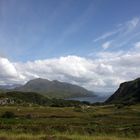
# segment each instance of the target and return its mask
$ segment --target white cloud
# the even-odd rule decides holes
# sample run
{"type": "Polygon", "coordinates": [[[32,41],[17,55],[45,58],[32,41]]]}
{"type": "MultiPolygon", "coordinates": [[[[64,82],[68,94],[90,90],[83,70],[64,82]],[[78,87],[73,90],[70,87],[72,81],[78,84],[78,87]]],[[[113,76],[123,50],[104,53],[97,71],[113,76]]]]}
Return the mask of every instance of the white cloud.
{"type": "Polygon", "coordinates": [[[93,40],[95,42],[106,39],[107,38],[116,34],[122,30],[120,29],[116,29],[116,30],[105,33],[102,35],[93,40]]]}
{"type": "Polygon", "coordinates": [[[75,56],[69,56],[57,58],[42,60],[31,61],[24,63],[20,63],[18,62],[14,63],[5,58],[0,58],[0,69],[1,67],[0,76],[0,84],[18,83],[22,83],[28,81],[28,80],[40,77],[52,80],[56,79],[61,81],[68,82],[82,86],[90,90],[97,91],[113,91],[117,89],[120,83],[125,81],[134,79],[138,77],[140,77],[140,52],[134,49],[133,50],[126,52],[121,51],[119,52],[102,52],[98,53],[98,57],[95,59],[91,59],[75,56]]]}
{"type": "Polygon", "coordinates": [[[138,43],[137,41],[134,45],[136,50],[137,49],[140,49],[140,41],[138,43]]]}
{"type": "Polygon", "coordinates": [[[6,58],[4,58],[0,57],[0,84],[7,84],[19,82],[19,81],[24,80],[24,76],[19,74],[19,73],[16,69],[16,68],[13,63],[12,63],[6,58]]]}
{"type": "Polygon", "coordinates": [[[134,28],[138,25],[139,21],[139,19],[140,18],[136,17],[131,20],[127,22],[127,27],[128,25],[129,29],[133,29],[134,28]]]}
{"type": "Polygon", "coordinates": [[[103,42],[102,47],[104,49],[109,49],[107,48],[111,47],[111,41],[108,41],[104,43],[103,42]]]}
{"type": "Polygon", "coordinates": [[[15,77],[17,74],[17,72],[15,68],[12,63],[10,63],[8,59],[4,58],[0,58],[0,62],[1,72],[0,74],[2,75],[6,75],[5,74],[11,77],[15,77]]]}
{"type": "Polygon", "coordinates": [[[104,33],[100,36],[94,39],[93,41],[95,42],[104,40],[112,37],[115,38],[112,40],[115,40],[120,43],[122,44],[121,38],[122,39],[123,37],[123,44],[125,41],[125,37],[127,37],[127,40],[133,36],[133,33],[131,36],[131,33],[135,31],[135,30],[138,26],[140,22],[138,21],[140,21],[139,17],[136,17],[132,18],[132,19],[121,24],[111,31],[104,33]]]}

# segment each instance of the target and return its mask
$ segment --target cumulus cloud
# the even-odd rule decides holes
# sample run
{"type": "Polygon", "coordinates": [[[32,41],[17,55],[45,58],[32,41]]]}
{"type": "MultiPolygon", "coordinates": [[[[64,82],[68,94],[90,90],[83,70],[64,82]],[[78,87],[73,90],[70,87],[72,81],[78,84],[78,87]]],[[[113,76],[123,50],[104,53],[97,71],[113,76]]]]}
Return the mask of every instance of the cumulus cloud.
{"type": "Polygon", "coordinates": [[[23,63],[15,62],[11,62],[7,59],[5,58],[0,58],[0,69],[1,67],[0,76],[0,82],[1,84],[18,83],[23,83],[31,79],[38,78],[38,77],[45,78],[50,80],[54,80],[56,79],[61,81],[68,82],[82,86],[90,90],[97,91],[113,91],[117,89],[120,83],[125,81],[134,79],[140,76],[140,55],[139,51],[135,50],[135,46],[132,52],[132,50],[127,52],[119,51],[121,52],[106,52],[106,51],[98,53],[98,57],[95,59],[90,59],[77,56],[68,56],[64,57],[41,60],[31,61],[23,63]]]}
{"type": "Polygon", "coordinates": [[[24,80],[24,76],[19,74],[19,73],[16,69],[13,63],[12,63],[6,58],[4,58],[0,57],[0,84],[9,84],[19,82],[20,80],[24,80]]]}

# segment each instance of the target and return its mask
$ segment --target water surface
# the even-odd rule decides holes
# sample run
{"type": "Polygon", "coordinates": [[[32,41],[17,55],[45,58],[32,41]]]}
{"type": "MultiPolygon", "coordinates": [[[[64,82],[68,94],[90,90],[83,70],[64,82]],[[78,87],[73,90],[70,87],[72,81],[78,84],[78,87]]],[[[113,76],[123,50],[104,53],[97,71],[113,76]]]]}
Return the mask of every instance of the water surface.
{"type": "Polygon", "coordinates": [[[104,96],[102,97],[96,96],[93,96],[89,97],[81,97],[69,98],[66,100],[74,100],[83,101],[87,101],[91,103],[102,102],[103,102],[109,97],[104,96]]]}

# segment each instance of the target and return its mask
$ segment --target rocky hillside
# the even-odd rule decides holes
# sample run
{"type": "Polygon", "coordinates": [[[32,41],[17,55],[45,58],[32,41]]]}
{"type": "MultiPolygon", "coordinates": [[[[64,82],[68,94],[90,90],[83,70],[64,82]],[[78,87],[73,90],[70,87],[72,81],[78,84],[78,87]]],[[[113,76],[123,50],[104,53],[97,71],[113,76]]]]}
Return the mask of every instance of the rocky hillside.
{"type": "Polygon", "coordinates": [[[106,103],[133,103],[140,102],[140,78],[138,78],[132,81],[125,82],[121,84],[120,85],[119,89],[110,97],[107,99],[106,103]]]}

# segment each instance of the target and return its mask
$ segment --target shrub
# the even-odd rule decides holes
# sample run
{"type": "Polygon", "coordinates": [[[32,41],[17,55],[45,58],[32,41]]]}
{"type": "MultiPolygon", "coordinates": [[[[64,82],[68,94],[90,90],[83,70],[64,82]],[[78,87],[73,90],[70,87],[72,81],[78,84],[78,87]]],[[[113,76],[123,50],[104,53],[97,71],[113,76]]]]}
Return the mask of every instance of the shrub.
{"type": "Polygon", "coordinates": [[[31,119],[32,117],[32,115],[31,114],[27,114],[25,117],[28,119],[31,119]]]}
{"type": "Polygon", "coordinates": [[[15,114],[13,112],[7,111],[2,115],[2,118],[14,118],[15,116],[15,114]]]}

